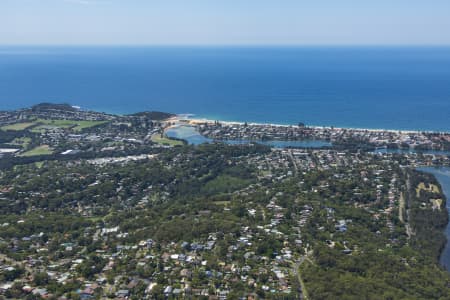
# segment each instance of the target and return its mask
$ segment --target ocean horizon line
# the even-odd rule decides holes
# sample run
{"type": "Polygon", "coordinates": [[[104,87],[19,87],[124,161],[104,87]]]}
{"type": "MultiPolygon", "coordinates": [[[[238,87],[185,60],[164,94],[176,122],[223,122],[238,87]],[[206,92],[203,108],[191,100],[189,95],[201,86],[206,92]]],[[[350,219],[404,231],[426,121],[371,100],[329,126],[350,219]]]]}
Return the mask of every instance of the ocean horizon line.
{"type": "Polygon", "coordinates": [[[65,48],[251,48],[249,49],[256,48],[328,48],[332,49],[347,48],[390,48],[394,49],[397,48],[401,49],[408,48],[450,48],[450,44],[0,44],[0,48],[60,48],[58,49],[65,48]]]}

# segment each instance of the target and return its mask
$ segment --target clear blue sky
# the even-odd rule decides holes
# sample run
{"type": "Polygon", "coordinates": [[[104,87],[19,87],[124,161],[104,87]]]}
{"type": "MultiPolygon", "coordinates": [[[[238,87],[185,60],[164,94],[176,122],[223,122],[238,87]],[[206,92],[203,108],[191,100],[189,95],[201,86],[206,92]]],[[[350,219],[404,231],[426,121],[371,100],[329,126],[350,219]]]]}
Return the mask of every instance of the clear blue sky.
{"type": "Polygon", "coordinates": [[[423,45],[450,45],[450,0],[0,0],[0,44],[114,44],[118,45],[161,44],[189,45],[194,44],[246,44],[345,45],[349,44],[368,45],[410,44],[423,45]]]}

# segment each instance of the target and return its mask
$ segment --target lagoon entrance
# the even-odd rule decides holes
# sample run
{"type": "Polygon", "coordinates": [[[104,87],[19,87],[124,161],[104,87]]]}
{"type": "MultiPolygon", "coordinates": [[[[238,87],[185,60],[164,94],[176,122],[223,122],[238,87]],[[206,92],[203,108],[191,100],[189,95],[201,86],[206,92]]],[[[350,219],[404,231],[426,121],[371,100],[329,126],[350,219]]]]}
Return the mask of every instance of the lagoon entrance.
{"type": "Polygon", "coordinates": [[[169,138],[173,138],[186,140],[188,144],[196,145],[204,143],[218,142],[222,142],[226,144],[235,145],[243,144],[256,143],[272,147],[273,148],[320,148],[331,147],[332,145],[331,143],[326,141],[320,140],[269,140],[265,141],[259,140],[215,140],[205,137],[198,132],[195,126],[185,125],[176,125],[166,130],[166,134],[169,138]]]}

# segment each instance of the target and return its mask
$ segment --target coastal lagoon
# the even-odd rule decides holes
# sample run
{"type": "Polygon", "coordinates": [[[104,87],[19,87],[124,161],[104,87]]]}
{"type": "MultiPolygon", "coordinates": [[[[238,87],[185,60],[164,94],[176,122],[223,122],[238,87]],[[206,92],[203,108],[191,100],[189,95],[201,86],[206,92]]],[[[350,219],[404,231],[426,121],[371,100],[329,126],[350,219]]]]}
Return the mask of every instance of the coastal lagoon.
{"type": "MultiPolygon", "coordinates": [[[[269,146],[275,148],[286,148],[290,147],[295,148],[317,148],[330,147],[333,145],[329,142],[318,140],[288,141],[276,140],[265,141],[252,140],[218,140],[218,142],[222,142],[228,144],[235,145],[253,143],[257,143],[269,146]]],[[[214,142],[214,140],[209,138],[205,137],[198,132],[194,126],[178,125],[179,126],[174,126],[165,131],[166,135],[170,138],[182,139],[187,141],[187,143],[195,145],[214,142]]]]}
{"type": "MultiPolygon", "coordinates": [[[[447,199],[446,205],[449,212],[450,210],[450,167],[422,167],[417,170],[433,174],[439,182],[447,199]]],[[[447,243],[441,255],[440,260],[440,264],[444,267],[450,272],[450,221],[447,225],[445,232],[447,239],[447,243]]]]}
{"type": "Polygon", "coordinates": [[[450,131],[450,48],[444,47],[214,47],[0,47],[0,110],[23,108],[42,102],[66,102],[83,108],[114,113],[132,113],[147,110],[156,110],[177,113],[193,113],[198,118],[234,121],[285,124],[295,125],[301,122],[311,125],[346,127],[450,131]]]}
{"type": "MultiPolygon", "coordinates": [[[[166,130],[166,135],[170,138],[180,139],[185,140],[188,144],[197,145],[205,143],[218,142],[222,142],[227,144],[234,145],[253,143],[257,143],[269,146],[275,148],[323,148],[332,147],[332,143],[324,140],[264,140],[266,141],[258,140],[235,140],[231,139],[227,140],[214,140],[201,135],[194,125],[188,125],[178,124],[166,130]]],[[[373,152],[379,154],[413,154],[450,156],[450,151],[428,150],[402,149],[376,148],[373,152]]]]}
{"type": "Polygon", "coordinates": [[[170,128],[165,131],[165,133],[169,138],[173,138],[185,140],[188,144],[197,145],[212,142],[212,140],[207,138],[203,136],[198,132],[194,126],[177,125],[170,128]]]}

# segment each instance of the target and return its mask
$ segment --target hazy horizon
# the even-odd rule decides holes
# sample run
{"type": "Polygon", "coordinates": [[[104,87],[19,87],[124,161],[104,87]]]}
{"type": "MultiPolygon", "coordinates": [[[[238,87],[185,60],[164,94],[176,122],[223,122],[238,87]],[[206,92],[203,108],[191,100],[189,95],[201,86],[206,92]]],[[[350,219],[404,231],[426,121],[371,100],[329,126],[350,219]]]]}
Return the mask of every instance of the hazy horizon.
{"type": "Polygon", "coordinates": [[[280,3],[268,0],[222,1],[192,0],[188,2],[180,0],[165,1],[159,0],[148,1],[140,0],[120,1],[114,0],[2,0],[0,4],[0,45],[63,46],[250,46],[450,46],[450,37],[447,33],[450,28],[450,1],[436,0],[431,3],[418,0],[409,0],[365,2],[353,0],[334,1],[330,0],[306,1],[287,0],[280,3]]]}

